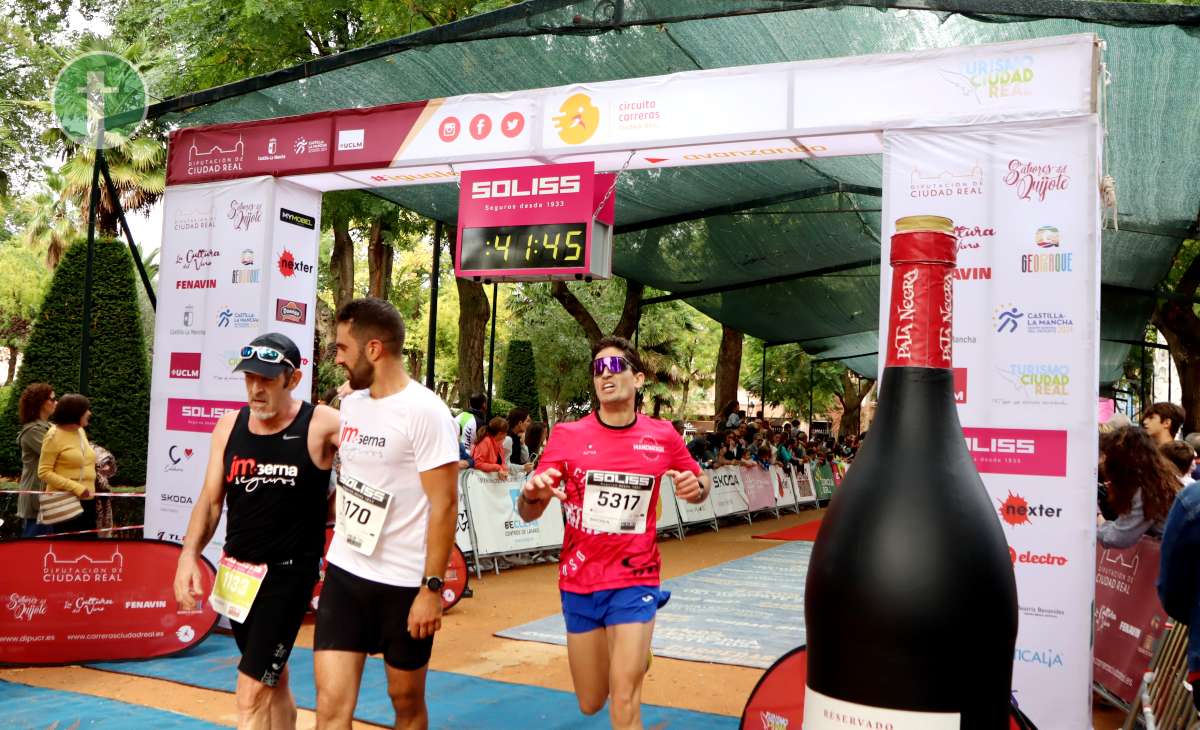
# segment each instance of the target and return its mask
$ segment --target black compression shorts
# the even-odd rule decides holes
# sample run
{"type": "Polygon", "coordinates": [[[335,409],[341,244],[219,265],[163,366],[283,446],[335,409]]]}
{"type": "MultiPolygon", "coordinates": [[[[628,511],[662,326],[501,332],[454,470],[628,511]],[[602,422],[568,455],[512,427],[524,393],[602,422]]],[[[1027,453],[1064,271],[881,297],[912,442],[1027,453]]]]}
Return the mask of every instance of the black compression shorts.
{"type": "Polygon", "coordinates": [[[290,654],[299,629],[312,597],[313,589],[317,580],[319,565],[315,560],[287,564],[271,564],[245,622],[230,621],[237,645],[242,655],[238,668],[241,673],[270,687],[276,686],[290,654]]]}
{"type": "Polygon", "coordinates": [[[369,654],[382,653],[386,663],[394,668],[407,671],[418,670],[429,662],[434,638],[416,639],[408,633],[407,624],[409,609],[422,588],[393,586],[368,580],[352,574],[328,563],[319,602],[313,650],[337,650],[369,654]]]}

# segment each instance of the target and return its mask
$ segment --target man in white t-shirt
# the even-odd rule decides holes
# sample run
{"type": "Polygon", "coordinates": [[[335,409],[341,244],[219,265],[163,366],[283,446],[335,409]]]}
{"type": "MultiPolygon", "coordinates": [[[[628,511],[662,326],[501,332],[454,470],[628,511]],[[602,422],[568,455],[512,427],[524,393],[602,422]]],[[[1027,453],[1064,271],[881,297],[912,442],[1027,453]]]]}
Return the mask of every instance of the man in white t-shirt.
{"type": "Polygon", "coordinates": [[[454,538],[457,518],[458,434],[449,410],[435,394],[405,374],[401,358],[404,335],[403,319],[390,303],[374,298],[349,301],[337,312],[337,364],[344,368],[355,391],[342,401],[335,533],[327,557],[327,569],[320,599],[314,639],[318,726],[325,730],[350,729],[366,654],[383,653],[389,694],[396,712],[395,728],[427,729],[428,717],[424,696],[426,672],[435,632],[440,628],[442,579],[454,538]]]}

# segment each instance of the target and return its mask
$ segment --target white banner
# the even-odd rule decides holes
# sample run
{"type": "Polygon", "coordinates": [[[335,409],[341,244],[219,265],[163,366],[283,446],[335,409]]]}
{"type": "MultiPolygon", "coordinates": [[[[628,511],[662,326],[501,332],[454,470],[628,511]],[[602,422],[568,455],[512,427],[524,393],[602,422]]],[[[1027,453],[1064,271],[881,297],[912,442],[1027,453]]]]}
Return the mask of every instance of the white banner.
{"type": "Polygon", "coordinates": [[[474,548],[471,538],[469,517],[467,501],[465,495],[464,485],[469,471],[462,471],[459,477],[457,487],[458,510],[456,526],[455,541],[456,545],[465,553],[471,552],[474,548]]]}
{"type": "Polygon", "coordinates": [[[791,473],[798,504],[818,504],[818,500],[814,488],[810,464],[804,464],[798,468],[794,466],[791,469],[791,473]]]}
{"type": "MultiPolygon", "coordinates": [[[[1099,185],[1100,132],[1094,116],[1077,119],[996,127],[887,133],[881,260],[888,261],[895,219],[911,215],[938,215],[953,219],[958,235],[954,328],[955,394],[968,443],[1008,537],[1017,578],[1020,621],[1014,668],[1014,693],[1021,707],[1040,728],[1090,727],[1092,601],[1094,588],[1096,451],[1099,338],[1099,185]]],[[[891,276],[883,275],[879,332],[886,335],[891,276]]]]}
{"type": "Polygon", "coordinates": [[[771,480],[775,498],[775,505],[777,509],[790,509],[798,512],[798,503],[789,469],[773,465],[770,470],[771,480]]]}
{"type": "MultiPolygon", "coordinates": [[[[246,402],[243,375],[231,372],[238,361],[240,348],[258,335],[270,331],[283,332],[293,339],[301,351],[303,379],[293,393],[297,398],[309,399],[316,288],[316,263],[319,241],[320,193],[282,180],[254,178],[222,183],[168,187],[164,197],[163,231],[152,370],[151,424],[148,448],[145,536],[181,542],[202,483],[209,456],[211,430],[223,412],[240,408],[246,402]]],[[[223,522],[204,554],[216,562],[224,539],[223,522]]]]}
{"type": "MultiPolygon", "coordinates": [[[[686,526],[698,524],[711,524],[715,522],[716,516],[712,492],[709,497],[699,504],[694,504],[683,500],[675,499],[682,523],[686,526]]],[[[711,470],[703,470],[711,477],[713,473],[711,470]]]]}
{"type": "Polygon", "coordinates": [[[525,474],[512,474],[509,479],[503,480],[494,475],[469,469],[462,481],[470,508],[471,524],[479,557],[490,555],[561,547],[563,541],[564,529],[561,506],[558,500],[553,498],[540,518],[532,522],[524,522],[516,511],[517,499],[527,478],[525,474]]]}
{"type": "Polygon", "coordinates": [[[751,467],[740,467],[739,473],[747,503],[747,508],[752,512],[769,509],[774,510],[776,501],[775,482],[769,469],[765,470],[758,465],[751,467]]]}
{"type": "Polygon", "coordinates": [[[665,476],[661,480],[657,513],[656,528],[658,532],[675,529],[680,524],[680,518],[678,506],[678,500],[675,494],[675,486],[673,480],[665,476]]]}
{"type": "Polygon", "coordinates": [[[740,475],[740,467],[730,466],[724,466],[714,470],[708,471],[713,487],[707,502],[711,502],[716,516],[721,517],[747,513],[748,503],[740,475]]]}

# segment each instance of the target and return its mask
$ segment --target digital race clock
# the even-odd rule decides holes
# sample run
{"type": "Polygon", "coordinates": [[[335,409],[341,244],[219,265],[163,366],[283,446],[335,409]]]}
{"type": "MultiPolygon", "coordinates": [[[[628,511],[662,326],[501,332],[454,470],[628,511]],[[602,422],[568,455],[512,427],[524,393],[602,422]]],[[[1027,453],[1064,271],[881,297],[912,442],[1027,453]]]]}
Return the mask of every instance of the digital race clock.
{"type": "Polygon", "coordinates": [[[592,162],[470,171],[462,173],[457,248],[455,259],[456,276],[481,281],[527,281],[607,278],[611,276],[613,196],[610,192],[615,176],[594,174],[592,162]]]}

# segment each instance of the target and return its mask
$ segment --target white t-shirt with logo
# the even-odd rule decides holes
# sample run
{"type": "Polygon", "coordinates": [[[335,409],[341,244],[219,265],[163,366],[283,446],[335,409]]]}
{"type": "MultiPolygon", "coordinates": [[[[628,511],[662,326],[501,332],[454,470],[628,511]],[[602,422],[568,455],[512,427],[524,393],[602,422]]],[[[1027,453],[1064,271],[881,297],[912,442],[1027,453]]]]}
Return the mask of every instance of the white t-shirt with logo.
{"type": "Polygon", "coordinates": [[[373,551],[367,556],[353,549],[340,531],[336,529],[327,557],[329,562],[359,577],[389,585],[418,587],[424,579],[429,503],[422,487],[419,474],[459,460],[457,427],[447,407],[431,390],[411,379],[403,390],[385,398],[373,399],[367,390],[357,391],[346,397],[341,404],[340,475],[391,496],[387,513],[373,551]]]}

